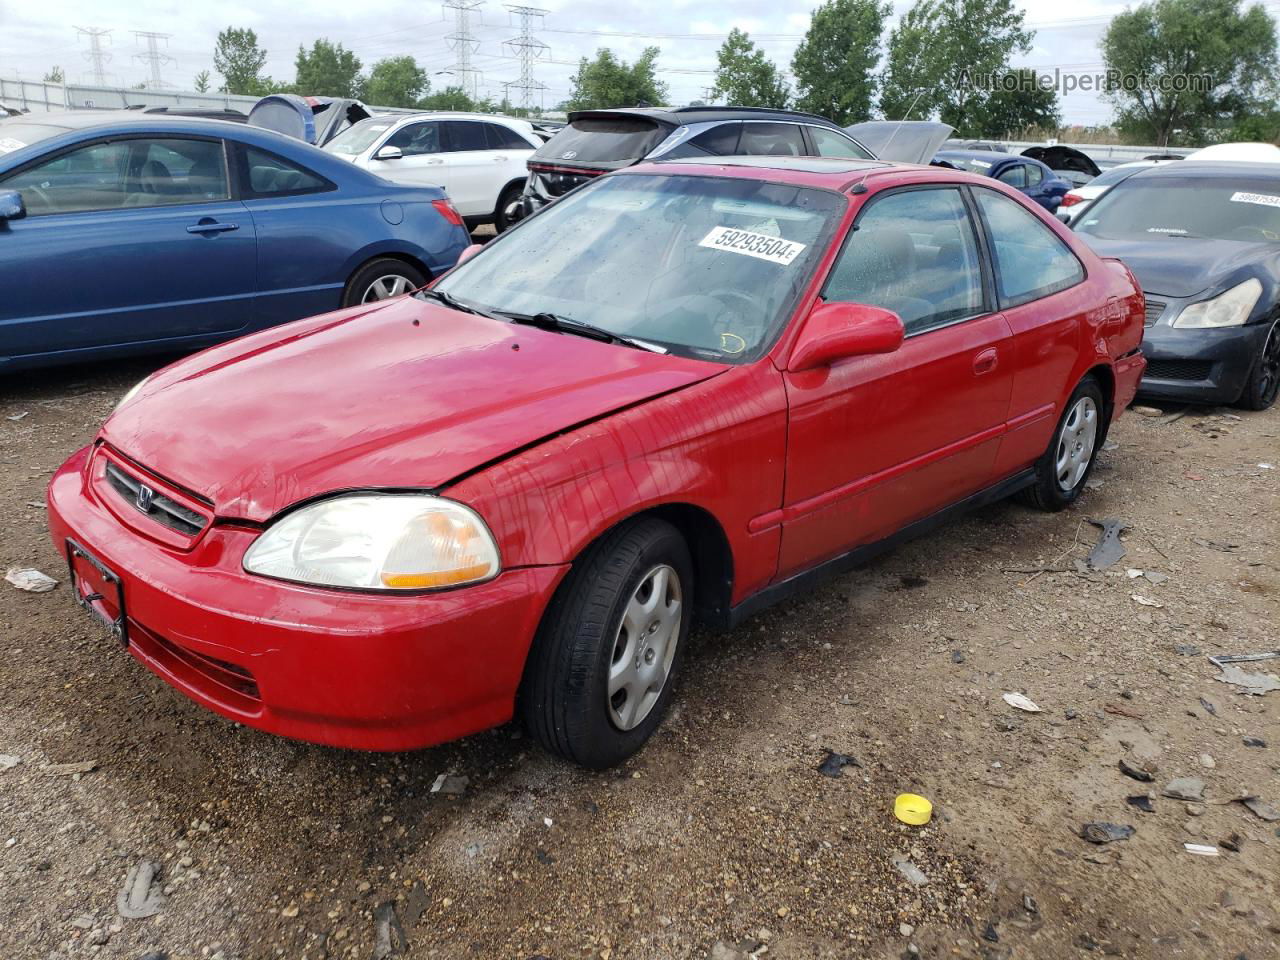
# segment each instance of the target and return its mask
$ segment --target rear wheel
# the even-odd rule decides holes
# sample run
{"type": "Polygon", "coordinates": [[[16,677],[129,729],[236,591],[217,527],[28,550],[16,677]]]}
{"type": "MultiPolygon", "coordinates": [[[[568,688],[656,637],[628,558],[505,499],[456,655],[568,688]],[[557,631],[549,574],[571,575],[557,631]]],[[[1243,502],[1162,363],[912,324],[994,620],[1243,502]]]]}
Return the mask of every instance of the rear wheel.
{"type": "Polygon", "coordinates": [[[494,225],[496,233],[501,233],[518,222],[518,217],[511,216],[508,212],[513,205],[519,201],[523,193],[524,183],[517,183],[507,187],[500,196],[494,216],[494,225]]]}
{"type": "Polygon", "coordinates": [[[1280,319],[1272,324],[1257,362],[1251,372],[1237,405],[1252,410],[1265,410],[1274,404],[1280,391],[1280,319]]]}
{"type": "Polygon", "coordinates": [[[1046,511],[1060,511],[1078,499],[1092,470],[1105,430],[1105,406],[1101,388],[1095,377],[1089,376],[1082,380],[1070,397],[1049,446],[1035,466],[1036,482],[1021,493],[1022,499],[1030,505],[1046,511]]]}
{"type": "Polygon", "coordinates": [[[529,730],[546,749],[595,770],[615,765],[639,749],[660,723],[683,657],[693,606],[693,569],[687,545],[677,529],[657,518],[643,518],[620,526],[591,548],[576,564],[547,611],[528,660],[520,694],[520,711],[529,730]]]}
{"type": "Polygon", "coordinates": [[[348,282],[343,295],[342,306],[347,307],[373,302],[409,293],[426,285],[427,278],[415,267],[403,261],[389,258],[380,258],[369,262],[359,269],[348,282]]]}

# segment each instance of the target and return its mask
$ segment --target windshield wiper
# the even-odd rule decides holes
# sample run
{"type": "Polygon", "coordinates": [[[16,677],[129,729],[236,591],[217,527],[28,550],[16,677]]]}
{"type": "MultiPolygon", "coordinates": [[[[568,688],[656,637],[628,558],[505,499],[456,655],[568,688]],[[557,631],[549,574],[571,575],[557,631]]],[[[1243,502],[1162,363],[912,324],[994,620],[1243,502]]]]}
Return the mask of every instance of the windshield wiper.
{"type": "Polygon", "coordinates": [[[474,314],[505,322],[508,318],[452,296],[446,292],[434,289],[423,289],[416,292],[413,296],[433,300],[458,311],[474,314]]]}
{"type": "Polygon", "coordinates": [[[605,342],[618,344],[657,353],[668,353],[665,347],[642,340],[628,337],[605,329],[586,322],[548,312],[542,312],[531,315],[510,315],[509,319],[514,323],[532,326],[545,330],[576,335],[605,342]]]}

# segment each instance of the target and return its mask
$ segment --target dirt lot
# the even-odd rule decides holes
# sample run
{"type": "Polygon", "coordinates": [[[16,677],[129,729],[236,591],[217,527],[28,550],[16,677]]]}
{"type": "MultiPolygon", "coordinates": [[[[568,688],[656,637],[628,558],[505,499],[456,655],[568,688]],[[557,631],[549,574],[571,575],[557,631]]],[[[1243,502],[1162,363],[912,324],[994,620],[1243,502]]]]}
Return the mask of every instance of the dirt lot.
{"type": "MultiPolygon", "coordinates": [[[[1056,516],[1001,503],[725,635],[698,636],[673,713],[648,748],[621,770],[591,775],[548,758],[510,726],[445,747],[397,756],[368,755],[292,743],[235,726],[189,703],[124,655],[71,601],[66,586],[34,596],[0,583],[0,755],[0,820],[0,957],[225,958],[379,957],[391,949],[411,958],[658,958],[1065,957],[1258,958],[1280,956],[1280,827],[1230,799],[1250,792],[1280,806],[1280,691],[1251,697],[1220,681],[1207,656],[1280,648],[1280,468],[1280,410],[1238,418],[1223,410],[1193,410],[1178,419],[1125,416],[1082,504],[1056,516]],[[116,902],[128,870],[143,858],[158,861],[165,906],[151,919],[121,919],[116,902]],[[1075,571],[1097,535],[1085,517],[1124,517],[1128,555],[1105,574],[1075,571]],[[905,789],[929,795],[938,814],[928,828],[906,828],[891,817],[892,797],[905,789]],[[1095,846],[1078,835],[1088,820],[1136,826],[1133,837],[1095,846]],[[1159,795],[1173,777],[1201,778],[1208,802],[1200,805],[1159,795]],[[827,747],[858,758],[838,779],[815,771],[827,747]],[[461,797],[429,792],[441,772],[470,778],[461,797]],[[1020,713],[1001,700],[1003,692],[1025,692],[1044,712],[1020,713]],[[1143,784],[1119,772],[1121,758],[1152,768],[1155,781],[1143,784]],[[916,887],[894,865],[906,856],[928,879],[916,887]],[[97,768],[77,777],[49,767],[83,760],[97,768]],[[1219,845],[1216,858],[1187,854],[1186,842],[1219,845]],[[1125,801],[1151,792],[1154,813],[1125,801]],[[1169,577],[1129,578],[1128,567],[1169,577]]],[[[34,565],[61,579],[63,566],[46,536],[42,496],[50,471],[90,436],[121,393],[154,363],[34,374],[0,383],[0,565],[34,565]]],[[[1280,673],[1277,660],[1245,667],[1280,673]]]]}

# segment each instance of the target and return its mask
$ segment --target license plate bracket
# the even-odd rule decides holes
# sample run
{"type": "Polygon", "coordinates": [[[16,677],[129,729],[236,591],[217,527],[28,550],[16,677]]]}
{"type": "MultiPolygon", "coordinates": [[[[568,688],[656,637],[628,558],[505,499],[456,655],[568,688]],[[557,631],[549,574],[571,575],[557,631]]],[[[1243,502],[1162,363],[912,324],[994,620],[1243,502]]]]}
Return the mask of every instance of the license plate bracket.
{"type": "Polygon", "coordinates": [[[129,643],[124,592],[121,578],[84,547],[71,538],[66,539],[66,548],[70,585],[77,603],[105,625],[112,637],[126,647],[129,643]]]}

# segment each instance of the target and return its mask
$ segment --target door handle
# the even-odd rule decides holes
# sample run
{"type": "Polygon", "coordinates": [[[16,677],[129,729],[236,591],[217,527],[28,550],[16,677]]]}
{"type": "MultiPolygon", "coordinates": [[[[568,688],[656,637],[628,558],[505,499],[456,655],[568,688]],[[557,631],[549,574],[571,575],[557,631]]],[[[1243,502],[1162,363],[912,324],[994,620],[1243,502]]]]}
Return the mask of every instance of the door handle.
{"type": "Polygon", "coordinates": [[[493,162],[498,163],[505,163],[508,158],[504,156],[496,156],[492,158],[493,162]]]}
{"type": "Polygon", "coordinates": [[[238,224],[232,223],[219,222],[208,219],[204,219],[197,223],[186,227],[187,232],[193,234],[200,234],[215,233],[233,231],[238,229],[238,224]]]}
{"type": "Polygon", "coordinates": [[[425,162],[425,164],[430,165],[438,165],[443,163],[443,160],[439,158],[428,158],[425,162]]]}
{"type": "Polygon", "coordinates": [[[981,375],[993,371],[998,366],[998,351],[994,348],[988,348],[975,355],[973,362],[973,368],[975,375],[981,375]]]}

